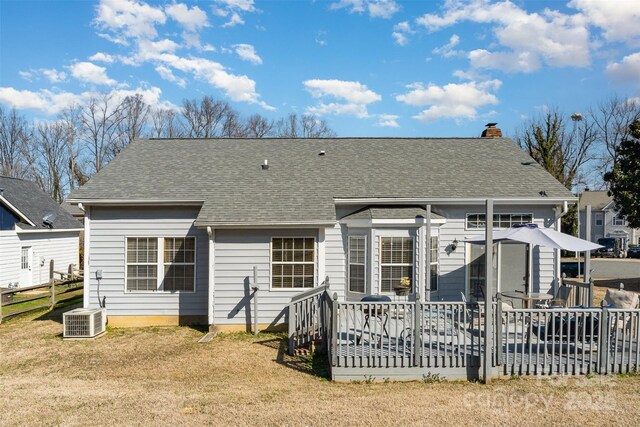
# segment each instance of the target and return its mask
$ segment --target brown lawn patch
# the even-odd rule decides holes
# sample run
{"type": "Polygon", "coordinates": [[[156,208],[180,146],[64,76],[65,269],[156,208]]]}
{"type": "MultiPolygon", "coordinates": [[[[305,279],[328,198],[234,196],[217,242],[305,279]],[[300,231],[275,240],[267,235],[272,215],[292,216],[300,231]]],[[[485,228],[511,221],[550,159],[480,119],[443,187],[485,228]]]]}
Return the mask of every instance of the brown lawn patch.
{"type": "Polygon", "coordinates": [[[111,330],[105,337],[92,341],[61,341],[61,312],[39,318],[27,317],[0,324],[0,425],[291,425],[427,425],[494,424],[637,425],[640,400],[640,377],[551,378],[547,379],[507,378],[488,385],[466,382],[360,383],[334,384],[315,373],[322,372],[322,359],[287,357],[282,335],[220,335],[207,344],[197,343],[203,332],[187,327],[175,327],[111,330]]]}

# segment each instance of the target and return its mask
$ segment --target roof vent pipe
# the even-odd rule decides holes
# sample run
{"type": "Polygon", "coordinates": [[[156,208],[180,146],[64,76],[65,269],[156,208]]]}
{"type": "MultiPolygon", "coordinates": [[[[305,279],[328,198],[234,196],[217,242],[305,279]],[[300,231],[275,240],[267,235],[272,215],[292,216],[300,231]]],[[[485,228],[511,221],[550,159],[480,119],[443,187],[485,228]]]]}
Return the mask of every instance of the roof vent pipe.
{"type": "Polygon", "coordinates": [[[268,170],[269,168],[268,161],[269,160],[265,159],[263,164],[261,166],[263,170],[268,170]]]}
{"type": "Polygon", "coordinates": [[[4,190],[4,188],[0,188],[0,196],[3,196],[4,190]]]}

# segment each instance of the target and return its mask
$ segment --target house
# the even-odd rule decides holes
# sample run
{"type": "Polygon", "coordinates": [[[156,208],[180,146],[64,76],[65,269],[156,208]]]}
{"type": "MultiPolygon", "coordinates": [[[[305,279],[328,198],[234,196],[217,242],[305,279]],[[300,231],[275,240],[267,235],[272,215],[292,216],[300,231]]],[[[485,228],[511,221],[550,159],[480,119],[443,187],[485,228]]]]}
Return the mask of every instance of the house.
{"type": "Polygon", "coordinates": [[[79,235],[83,226],[32,182],[20,179],[0,176],[0,287],[23,287],[41,284],[49,281],[50,260],[53,260],[56,271],[68,271],[69,265],[79,266],[79,235]]]}
{"type": "Polygon", "coordinates": [[[597,243],[598,239],[608,237],[621,237],[626,238],[629,244],[640,244],[640,229],[634,229],[629,227],[624,217],[620,217],[612,197],[608,195],[608,191],[590,191],[588,190],[581,194],[579,203],[580,209],[580,236],[586,239],[589,239],[585,232],[586,220],[586,206],[591,205],[591,233],[590,240],[597,243]]]}
{"type": "MultiPolygon", "coordinates": [[[[462,292],[471,298],[483,298],[483,246],[464,244],[463,239],[484,233],[486,198],[494,199],[493,225],[497,228],[532,222],[545,227],[557,227],[569,203],[575,203],[575,197],[507,138],[345,138],[323,139],[144,139],[135,141],[112,162],[70,197],[85,210],[85,307],[98,307],[98,291],[105,299],[111,326],[204,322],[220,330],[246,329],[256,314],[261,328],[277,326],[287,321],[287,305],[295,295],[329,281],[330,288],[339,298],[358,300],[368,293],[394,296],[394,288],[404,276],[410,280],[412,290],[431,300],[460,300],[462,292]],[[257,287],[257,313],[253,312],[254,287],[257,287]]],[[[513,243],[496,245],[496,284],[499,290],[550,291],[559,275],[559,254],[553,250],[513,243]]]]}

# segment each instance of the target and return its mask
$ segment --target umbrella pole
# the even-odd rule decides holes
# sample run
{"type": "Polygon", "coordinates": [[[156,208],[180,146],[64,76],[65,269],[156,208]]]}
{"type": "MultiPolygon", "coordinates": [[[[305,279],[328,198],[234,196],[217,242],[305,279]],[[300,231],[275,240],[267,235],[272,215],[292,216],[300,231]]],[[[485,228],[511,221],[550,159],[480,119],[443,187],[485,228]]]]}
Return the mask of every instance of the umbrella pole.
{"type": "MultiPolygon", "coordinates": [[[[592,242],[591,217],[591,205],[587,205],[585,208],[585,232],[586,234],[585,239],[592,242]]],[[[591,251],[585,251],[584,260],[584,269],[583,282],[590,282],[591,278],[591,266],[590,268],[591,260],[591,251]]]]}

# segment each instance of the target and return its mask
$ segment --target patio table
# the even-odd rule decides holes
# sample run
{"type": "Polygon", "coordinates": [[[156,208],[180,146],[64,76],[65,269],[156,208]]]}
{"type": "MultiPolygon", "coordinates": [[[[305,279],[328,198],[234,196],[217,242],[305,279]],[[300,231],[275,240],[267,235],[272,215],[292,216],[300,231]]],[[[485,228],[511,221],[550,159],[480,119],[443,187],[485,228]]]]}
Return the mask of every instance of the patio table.
{"type": "Polygon", "coordinates": [[[531,301],[538,301],[549,300],[554,299],[552,295],[545,293],[532,293],[528,294],[523,292],[515,291],[508,291],[504,292],[501,292],[501,295],[506,298],[523,300],[526,304],[526,308],[530,308],[531,301]]]}
{"type": "MultiPolygon", "coordinates": [[[[356,343],[359,344],[366,328],[370,328],[370,318],[372,317],[379,319],[382,325],[382,332],[388,337],[389,335],[387,330],[387,326],[389,318],[389,314],[387,310],[382,307],[376,307],[372,308],[368,306],[362,309],[364,316],[364,323],[360,335],[356,338],[356,343]]],[[[390,297],[382,295],[370,295],[362,298],[360,302],[379,303],[383,303],[392,302],[390,297]]]]}

